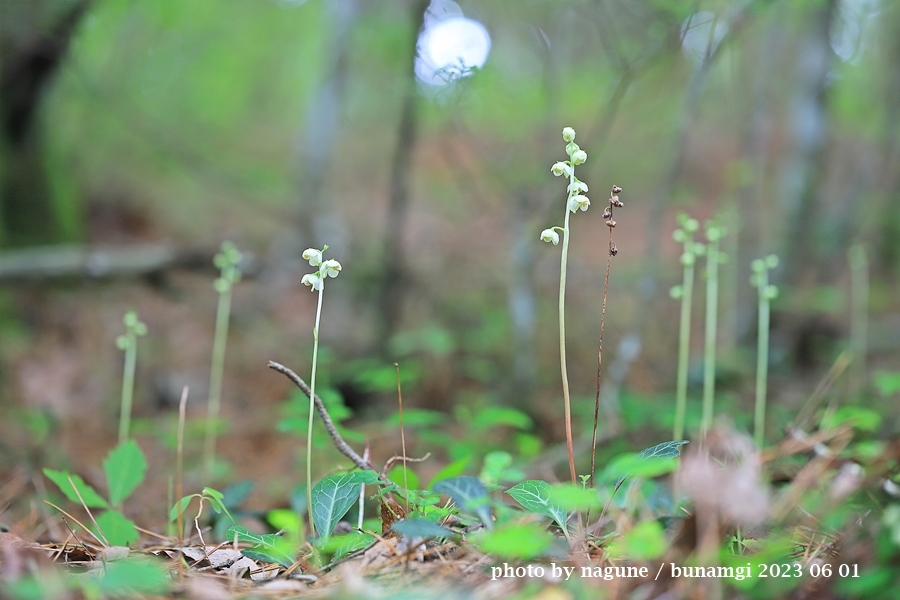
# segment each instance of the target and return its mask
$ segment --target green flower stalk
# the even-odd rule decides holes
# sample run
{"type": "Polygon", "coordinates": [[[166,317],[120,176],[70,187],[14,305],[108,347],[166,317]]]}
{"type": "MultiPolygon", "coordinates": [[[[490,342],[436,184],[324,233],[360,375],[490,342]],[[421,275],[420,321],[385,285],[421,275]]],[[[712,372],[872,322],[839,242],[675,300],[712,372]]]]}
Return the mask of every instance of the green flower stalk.
{"type": "Polygon", "coordinates": [[[709,220],[705,225],[705,230],[707,240],[706,265],[707,286],[706,291],[706,311],[705,334],[703,408],[701,426],[701,431],[704,435],[712,425],[714,410],[716,358],[717,327],[718,305],[718,265],[725,261],[726,255],[719,250],[721,240],[725,233],[724,228],[709,220]]]}
{"type": "Polygon", "coordinates": [[[240,280],[240,272],[238,266],[242,259],[242,255],[232,243],[227,241],[222,244],[220,252],[214,258],[214,265],[220,269],[220,277],[215,280],[214,287],[219,296],[218,303],[211,364],[204,449],[204,470],[207,478],[212,478],[214,469],[216,441],[218,426],[218,416],[220,408],[221,393],[227,337],[230,315],[232,286],[240,280]]]}
{"type": "Polygon", "coordinates": [[[301,283],[310,287],[312,291],[318,291],[317,305],[313,335],[314,341],[311,380],[310,378],[309,411],[306,456],[306,466],[307,502],[311,537],[316,535],[313,516],[311,463],[312,449],[312,437],[315,403],[316,375],[320,319],[323,300],[324,282],[328,277],[335,278],[340,272],[342,268],[339,262],[332,259],[323,261],[323,253],[329,248],[326,244],[321,251],[316,249],[310,248],[304,251],[302,256],[311,266],[318,267],[317,271],[303,276],[301,283]]]}
{"type": "Polygon", "coordinates": [[[569,223],[570,213],[588,210],[591,201],[583,194],[588,191],[588,186],[575,176],[575,166],[586,162],[587,154],[574,141],[576,134],[573,128],[565,127],[562,132],[569,160],[557,162],[552,166],[551,171],[554,176],[566,175],[568,179],[566,208],[563,226],[546,229],[541,233],[541,240],[557,245],[560,240],[559,232],[562,232],[562,244],[559,299],[558,303],[559,325],[560,360],[565,416],[566,438],[571,480],[574,485],[576,481],[571,416],[571,406],[566,361],[565,310],[565,298],[567,263],[569,240],[569,223]]]}
{"type": "Polygon", "coordinates": [[[676,408],[673,432],[673,440],[682,440],[684,430],[687,395],[692,297],[696,259],[698,255],[703,254],[705,250],[703,245],[694,241],[693,236],[699,229],[699,222],[683,213],[678,216],[680,227],[673,232],[673,240],[684,245],[680,261],[683,266],[683,282],[681,286],[673,287],[670,293],[673,298],[681,300],[681,306],[679,340],[679,348],[676,389],[676,408]]]}
{"type": "Polygon", "coordinates": [[[770,302],[779,295],[777,287],[769,284],[768,271],[777,267],[779,261],[777,256],[771,254],[764,259],[756,259],[751,264],[752,274],[750,279],[751,285],[759,289],[758,342],[756,386],[756,392],[754,416],[754,438],[757,446],[761,448],[764,443],[764,435],[766,404],[768,361],[770,312],[770,302]]]}
{"type": "Polygon", "coordinates": [[[137,313],[133,310],[129,310],[122,319],[126,329],[126,333],[117,337],[116,342],[117,347],[125,353],[125,357],[121,403],[119,434],[119,444],[123,443],[129,438],[136,365],[136,358],[137,338],[147,334],[147,326],[139,320],[137,313]]]}

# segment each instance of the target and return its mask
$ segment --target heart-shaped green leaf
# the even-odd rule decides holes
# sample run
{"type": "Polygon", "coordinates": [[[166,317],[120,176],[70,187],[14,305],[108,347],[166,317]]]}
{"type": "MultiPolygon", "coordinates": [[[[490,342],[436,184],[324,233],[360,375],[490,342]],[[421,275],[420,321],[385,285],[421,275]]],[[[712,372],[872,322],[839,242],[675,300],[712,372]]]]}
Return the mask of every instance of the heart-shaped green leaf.
{"type": "Polygon", "coordinates": [[[232,526],[225,534],[226,539],[233,541],[236,537],[239,542],[244,542],[256,544],[251,548],[242,550],[241,553],[248,558],[270,562],[275,562],[287,568],[294,563],[294,544],[279,535],[273,534],[255,534],[240,526],[232,526]]]}
{"type": "Polygon", "coordinates": [[[99,515],[96,520],[102,535],[111,546],[126,546],[138,540],[138,534],[134,523],[119,512],[114,510],[108,510],[99,515]]]}
{"type": "Polygon", "coordinates": [[[321,541],[327,540],[338,522],[358,500],[363,483],[370,483],[377,480],[377,475],[371,471],[358,471],[347,474],[328,476],[317,483],[311,492],[312,506],[312,513],[315,529],[321,541]],[[374,481],[371,476],[376,476],[374,481]]]}
{"type": "Polygon", "coordinates": [[[551,485],[544,480],[526,480],[510,488],[506,493],[529,511],[548,517],[557,523],[568,538],[567,519],[567,514],[561,505],[551,499],[551,485]]]}
{"type": "Polygon", "coordinates": [[[45,468],[43,471],[46,476],[57,485],[66,498],[75,503],[79,504],[83,501],[85,505],[91,508],[107,508],[108,504],[91,486],[84,482],[80,476],[63,471],[56,471],[45,468]]]}
{"type": "Polygon", "coordinates": [[[434,485],[433,490],[438,493],[449,495],[460,509],[475,514],[490,531],[493,527],[488,495],[483,483],[477,478],[469,476],[460,476],[440,481],[434,485]]]}
{"type": "Polygon", "coordinates": [[[110,503],[114,506],[119,506],[140,484],[144,479],[147,467],[147,463],[143,454],[138,445],[132,438],[122,443],[112,450],[103,462],[103,466],[108,482],[110,503]]]}

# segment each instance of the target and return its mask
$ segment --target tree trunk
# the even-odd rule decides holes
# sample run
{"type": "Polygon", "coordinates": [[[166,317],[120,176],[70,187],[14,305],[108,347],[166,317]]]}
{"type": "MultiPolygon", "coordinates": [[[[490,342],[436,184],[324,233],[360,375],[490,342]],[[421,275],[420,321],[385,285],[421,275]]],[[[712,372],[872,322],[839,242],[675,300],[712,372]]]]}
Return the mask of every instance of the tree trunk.
{"type": "Polygon", "coordinates": [[[1,5],[0,26],[0,245],[19,246],[52,243],[60,240],[62,229],[53,201],[47,178],[38,114],[44,91],[64,59],[71,39],[88,6],[88,0],[81,0],[71,4],[58,16],[53,27],[48,32],[26,31],[40,14],[52,10],[48,2],[23,3],[5,2],[1,5]]]}

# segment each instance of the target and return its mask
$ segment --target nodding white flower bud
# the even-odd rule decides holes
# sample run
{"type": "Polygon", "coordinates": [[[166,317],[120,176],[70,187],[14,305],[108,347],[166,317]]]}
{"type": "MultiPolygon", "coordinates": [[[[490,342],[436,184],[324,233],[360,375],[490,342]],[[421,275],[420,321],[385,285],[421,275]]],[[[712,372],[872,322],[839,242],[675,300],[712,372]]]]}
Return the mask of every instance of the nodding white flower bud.
{"type": "Polygon", "coordinates": [[[572,171],[572,167],[568,164],[564,162],[557,162],[552,166],[551,171],[554,176],[559,176],[563,175],[570,176],[572,171]]]}
{"type": "Polygon", "coordinates": [[[695,255],[691,252],[686,252],[681,255],[680,263],[684,266],[691,266],[695,264],[696,259],[695,255]]]}
{"type": "Polygon", "coordinates": [[[554,245],[558,245],[560,240],[559,235],[555,230],[551,229],[546,229],[541,232],[541,241],[552,243],[554,245]]]}
{"type": "Polygon", "coordinates": [[[566,150],[567,154],[571,157],[575,153],[580,150],[580,146],[573,142],[571,142],[566,145],[566,150]]]}
{"type": "Polygon", "coordinates": [[[312,248],[308,248],[303,252],[302,257],[306,260],[308,260],[311,266],[320,266],[322,263],[322,251],[312,248]]]}
{"type": "Polygon", "coordinates": [[[587,155],[585,151],[581,150],[578,150],[572,154],[572,160],[575,165],[583,164],[587,160],[587,155]]]}
{"type": "Polygon", "coordinates": [[[301,281],[302,284],[311,287],[311,290],[323,290],[323,281],[317,272],[310,274],[304,275],[301,281]]]}
{"type": "Polygon", "coordinates": [[[577,195],[570,198],[568,205],[569,210],[574,213],[579,209],[583,211],[586,211],[590,205],[590,200],[586,196],[582,195],[577,195]]]}
{"type": "Polygon", "coordinates": [[[570,194],[576,193],[587,192],[589,187],[583,182],[579,181],[575,181],[575,182],[568,185],[567,190],[570,194]]]}
{"type": "Polygon", "coordinates": [[[339,262],[333,259],[329,259],[322,264],[322,272],[329,277],[334,278],[338,275],[342,268],[339,262]]]}
{"type": "Polygon", "coordinates": [[[565,127],[562,131],[562,135],[565,142],[569,143],[574,141],[576,134],[575,130],[571,127],[565,127]]]}

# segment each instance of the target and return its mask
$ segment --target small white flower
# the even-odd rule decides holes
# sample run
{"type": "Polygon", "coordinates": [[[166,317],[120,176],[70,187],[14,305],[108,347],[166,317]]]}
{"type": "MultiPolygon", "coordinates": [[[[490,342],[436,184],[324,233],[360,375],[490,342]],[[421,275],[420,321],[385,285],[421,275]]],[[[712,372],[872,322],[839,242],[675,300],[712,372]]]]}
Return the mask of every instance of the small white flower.
{"type": "Polygon", "coordinates": [[[308,260],[311,266],[320,266],[322,263],[322,251],[312,248],[308,248],[303,252],[302,257],[306,260],[308,260]]]}
{"type": "Polygon", "coordinates": [[[323,281],[318,273],[314,273],[310,274],[304,275],[301,281],[302,284],[311,287],[311,291],[312,290],[318,291],[323,289],[323,281]]]}
{"type": "Polygon", "coordinates": [[[568,164],[564,162],[557,162],[552,166],[551,171],[554,176],[559,176],[563,175],[570,176],[572,172],[572,167],[568,164]]]}
{"type": "Polygon", "coordinates": [[[575,182],[568,185],[567,190],[570,194],[588,192],[588,186],[583,182],[579,181],[575,181],[575,182]]]}
{"type": "Polygon", "coordinates": [[[572,155],[572,160],[573,164],[578,165],[582,164],[586,161],[587,157],[587,153],[582,150],[576,150],[572,155]]]}
{"type": "Polygon", "coordinates": [[[342,268],[339,262],[333,259],[329,259],[322,264],[321,272],[329,277],[334,278],[338,275],[342,268]]]}
{"type": "Polygon", "coordinates": [[[558,234],[555,230],[551,229],[546,229],[541,232],[541,240],[545,242],[549,242],[554,245],[558,245],[560,239],[558,234]]]}
{"type": "Polygon", "coordinates": [[[571,127],[566,127],[562,130],[562,134],[564,141],[568,143],[573,141],[576,136],[575,130],[571,127]]]}
{"type": "Polygon", "coordinates": [[[579,210],[586,211],[590,205],[590,200],[586,196],[582,195],[578,195],[570,197],[568,204],[568,209],[573,213],[579,210]]]}

